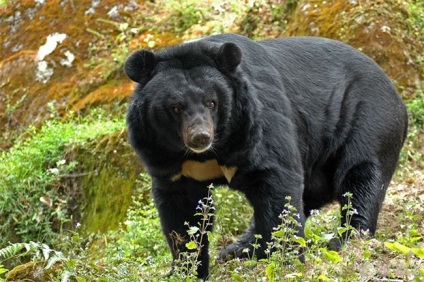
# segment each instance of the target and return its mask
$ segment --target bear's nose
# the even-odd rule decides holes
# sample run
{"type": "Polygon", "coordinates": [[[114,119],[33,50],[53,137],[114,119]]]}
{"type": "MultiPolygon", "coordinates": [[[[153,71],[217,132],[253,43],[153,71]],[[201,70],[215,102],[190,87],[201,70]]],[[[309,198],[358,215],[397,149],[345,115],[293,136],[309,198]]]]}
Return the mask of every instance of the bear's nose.
{"type": "Polygon", "coordinates": [[[196,133],[192,136],[191,141],[192,144],[198,147],[203,147],[209,145],[210,141],[211,141],[211,137],[209,133],[205,131],[204,131],[196,133]]]}

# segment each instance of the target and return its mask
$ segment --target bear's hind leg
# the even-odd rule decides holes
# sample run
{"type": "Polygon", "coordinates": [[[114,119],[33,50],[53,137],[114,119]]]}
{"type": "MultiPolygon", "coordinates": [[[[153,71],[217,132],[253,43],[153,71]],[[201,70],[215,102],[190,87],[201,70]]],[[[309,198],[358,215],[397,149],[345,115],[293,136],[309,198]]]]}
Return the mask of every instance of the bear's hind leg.
{"type": "MultiPolygon", "coordinates": [[[[384,199],[388,184],[388,181],[383,181],[380,169],[377,164],[370,161],[364,161],[350,167],[347,171],[336,189],[336,197],[341,205],[341,226],[345,227],[349,225],[357,230],[363,235],[364,231],[370,235],[374,235],[376,228],[378,216],[384,199]],[[345,193],[350,193],[350,196],[345,193]]],[[[337,251],[345,241],[350,237],[352,232],[348,230],[338,238],[331,242],[330,248],[337,251]]]]}

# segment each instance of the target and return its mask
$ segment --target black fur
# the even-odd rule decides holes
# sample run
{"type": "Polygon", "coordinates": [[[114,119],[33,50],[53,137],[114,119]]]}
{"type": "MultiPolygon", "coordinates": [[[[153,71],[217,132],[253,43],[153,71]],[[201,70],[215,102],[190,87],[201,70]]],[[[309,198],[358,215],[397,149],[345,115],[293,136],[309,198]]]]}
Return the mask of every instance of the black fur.
{"type": "MultiPolygon", "coordinates": [[[[266,242],[270,242],[272,229],[279,224],[279,214],[283,211],[287,196],[291,196],[291,204],[296,207],[302,227],[298,230],[298,235],[303,236],[303,226],[311,211],[333,201],[345,204],[346,198],[342,196],[347,192],[353,192],[352,204],[358,213],[352,217],[351,225],[374,234],[381,205],[391,178],[394,172],[407,129],[407,116],[404,105],[388,77],[372,60],[346,44],[323,38],[304,37],[277,39],[255,42],[239,35],[216,35],[154,53],[143,51],[130,56],[124,68],[130,78],[138,82],[127,114],[130,142],[144,163],[153,180],[153,196],[160,215],[163,230],[175,258],[185,248],[183,242],[176,244],[171,234],[175,232],[187,239],[185,221],[196,227],[200,217],[194,217],[198,201],[207,195],[207,186],[212,182],[225,182],[224,176],[199,181],[183,175],[178,176],[186,159],[203,163],[214,159],[223,167],[238,167],[228,186],[243,192],[255,210],[252,221],[246,233],[238,241],[221,252],[221,258],[241,256],[244,248],[252,249],[255,234],[262,234],[261,249],[255,251],[258,257],[265,257],[266,242]],[[197,153],[187,145],[185,134],[193,128],[212,128],[213,140],[208,148],[202,142],[197,153]]],[[[208,242],[203,242],[204,246],[200,258],[199,278],[208,277],[208,242]]]]}

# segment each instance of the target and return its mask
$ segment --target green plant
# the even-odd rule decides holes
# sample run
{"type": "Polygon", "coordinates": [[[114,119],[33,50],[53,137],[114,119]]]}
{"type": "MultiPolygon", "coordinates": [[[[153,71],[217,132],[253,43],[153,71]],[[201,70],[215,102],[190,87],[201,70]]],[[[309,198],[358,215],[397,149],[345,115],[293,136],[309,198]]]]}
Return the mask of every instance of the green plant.
{"type": "Polygon", "coordinates": [[[424,132],[424,89],[417,89],[415,96],[416,98],[406,103],[407,109],[409,116],[409,126],[406,140],[401,153],[399,163],[401,168],[397,170],[396,175],[399,178],[405,179],[416,173],[417,170],[424,168],[424,156],[422,148],[422,136],[424,132]]]}
{"type": "Polygon", "coordinates": [[[122,121],[103,119],[99,112],[93,110],[93,114],[85,118],[71,117],[68,121],[62,122],[55,118],[46,121],[40,129],[31,126],[24,135],[30,137],[18,140],[8,152],[3,151],[0,156],[0,208],[0,245],[5,245],[8,241],[15,242],[42,241],[50,243],[55,241],[64,224],[71,220],[67,211],[67,205],[68,197],[65,191],[61,190],[60,181],[78,165],[74,162],[69,163],[63,158],[65,148],[82,143],[90,139],[122,129],[124,125],[122,121]]]}
{"type": "Polygon", "coordinates": [[[179,253],[179,258],[175,261],[174,270],[174,276],[185,281],[192,281],[196,279],[198,266],[200,262],[198,260],[202,250],[205,238],[208,240],[208,235],[212,225],[212,218],[214,217],[215,213],[214,201],[212,197],[211,191],[214,187],[211,184],[208,188],[208,194],[204,199],[199,200],[195,215],[201,218],[197,226],[189,226],[188,222],[186,225],[188,228],[187,233],[189,236],[189,240],[185,245],[188,251],[179,253]]]}
{"type": "Polygon", "coordinates": [[[168,254],[165,241],[160,231],[160,225],[159,218],[150,194],[151,182],[150,178],[146,173],[142,173],[138,185],[137,196],[133,196],[132,206],[128,209],[126,219],[121,225],[120,230],[113,230],[108,232],[109,240],[116,242],[113,244],[108,244],[106,249],[108,261],[118,264],[125,261],[133,261],[143,266],[148,266],[156,262],[155,259],[163,254],[168,254]]]}
{"type": "Polygon", "coordinates": [[[423,219],[423,215],[415,213],[416,210],[422,210],[421,204],[413,203],[407,203],[405,207],[403,215],[404,221],[409,223],[404,225],[401,231],[396,234],[396,238],[389,240],[384,243],[385,247],[393,251],[401,253],[407,257],[411,255],[414,255],[424,260],[424,247],[421,243],[424,238],[424,234],[420,233],[421,225],[419,224],[423,219]]]}
{"type": "Polygon", "coordinates": [[[107,19],[100,18],[96,20],[110,27],[104,31],[100,32],[87,27],[87,32],[95,35],[102,40],[97,43],[91,43],[89,48],[90,56],[90,60],[89,65],[98,67],[103,70],[100,74],[104,80],[110,79],[115,73],[120,71],[125,61],[129,54],[129,50],[128,46],[133,37],[139,33],[140,28],[132,27],[128,22],[118,22],[107,19]],[[98,56],[103,52],[108,52],[110,55],[106,57],[98,56]]]}
{"type": "Polygon", "coordinates": [[[176,32],[181,32],[186,30],[194,25],[199,24],[206,21],[207,9],[205,6],[200,5],[201,2],[194,0],[188,0],[184,1],[176,0],[169,1],[159,2],[159,5],[163,5],[166,11],[172,11],[168,18],[168,24],[171,25],[176,32]]]}
{"type": "MultiPolygon", "coordinates": [[[[0,259],[6,260],[14,258],[22,257],[30,255],[35,259],[41,259],[47,262],[45,268],[48,269],[58,262],[66,260],[64,257],[62,252],[51,249],[48,245],[34,242],[30,241],[32,242],[26,243],[15,243],[1,249],[0,250],[0,259]]],[[[0,263],[0,275],[8,272],[8,269],[2,267],[0,263]]]]}
{"type": "Polygon", "coordinates": [[[409,16],[407,19],[407,23],[409,24],[412,31],[416,36],[422,40],[424,40],[424,5],[422,1],[418,0],[411,0],[413,1],[408,1],[405,6],[408,10],[409,14],[409,16]]]}
{"type": "Polygon", "coordinates": [[[418,89],[416,93],[416,99],[410,101],[406,104],[407,106],[408,112],[410,115],[410,123],[415,126],[421,128],[424,126],[424,89],[418,89]]]}
{"type": "Polygon", "coordinates": [[[298,220],[299,215],[295,207],[290,204],[291,197],[286,197],[287,202],[285,206],[285,210],[280,214],[281,224],[275,228],[275,230],[272,234],[273,241],[269,244],[269,249],[276,249],[277,253],[274,252],[273,255],[281,258],[277,262],[281,266],[285,264],[292,264],[302,256],[302,248],[306,247],[306,242],[304,238],[297,236],[297,232],[298,228],[302,228],[298,220]]]}
{"type": "Polygon", "coordinates": [[[345,223],[341,226],[337,228],[337,232],[342,241],[347,241],[356,233],[356,229],[351,225],[352,216],[358,214],[357,210],[353,208],[352,203],[352,199],[353,195],[351,192],[347,192],[342,196],[346,198],[347,202],[346,204],[342,206],[342,217],[344,212],[345,218],[343,219],[345,223]]]}

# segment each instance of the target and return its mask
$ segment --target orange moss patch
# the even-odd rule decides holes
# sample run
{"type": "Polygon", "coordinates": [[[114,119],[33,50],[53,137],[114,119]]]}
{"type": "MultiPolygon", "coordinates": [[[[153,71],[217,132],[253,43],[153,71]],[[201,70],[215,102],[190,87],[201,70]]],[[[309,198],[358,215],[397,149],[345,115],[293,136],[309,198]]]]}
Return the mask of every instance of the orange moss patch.
{"type": "Polygon", "coordinates": [[[78,111],[96,105],[109,103],[113,101],[113,100],[117,100],[121,101],[126,99],[132,92],[133,88],[133,84],[127,80],[112,80],[101,86],[93,91],[83,98],[72,107],[72,111],[78,111]]]}
{"type": "Polygon", "coordinates": [[[335,1],[308,0],[310,1],[300,1],[295,11],[295,14],[292,18],[293,20],[288,27],[287,32],[290,36],[320,36],[332,38],[341,38],[340,33],[343,27],[343,20],[340,18],[352,8],[348,0],[335,1]]]}

